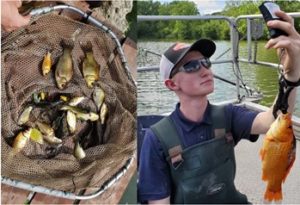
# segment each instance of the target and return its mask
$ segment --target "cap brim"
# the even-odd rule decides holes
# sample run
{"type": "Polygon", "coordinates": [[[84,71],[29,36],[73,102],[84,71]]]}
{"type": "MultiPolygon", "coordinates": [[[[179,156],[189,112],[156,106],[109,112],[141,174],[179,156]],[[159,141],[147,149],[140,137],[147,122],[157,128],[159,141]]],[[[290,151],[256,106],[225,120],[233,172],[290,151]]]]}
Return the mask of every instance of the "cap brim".
{"type": "Polygon", "coordinates": [[[216,45],[215,44],[212,40],[206,39],[201,39],[195,42],[195,43],[191,45],[190,49],[187,51],[195,50],[199,51],[202,55],[208,58],[210,58],[214,53],[216,49],[216,45]]]}
{"type": "Polygon", "coordinates": [[[176,66],[189,51],[195,51],[195,50],[200,52],[204,57],[210,58],[214,53],[216,49],[216,45],[215,44],[212,40],[206,39],[199,39],[199,40],[195,42],[183,52],[176,62],[171,70],[170,75],[172,72],[172,71],[176,66]]]}

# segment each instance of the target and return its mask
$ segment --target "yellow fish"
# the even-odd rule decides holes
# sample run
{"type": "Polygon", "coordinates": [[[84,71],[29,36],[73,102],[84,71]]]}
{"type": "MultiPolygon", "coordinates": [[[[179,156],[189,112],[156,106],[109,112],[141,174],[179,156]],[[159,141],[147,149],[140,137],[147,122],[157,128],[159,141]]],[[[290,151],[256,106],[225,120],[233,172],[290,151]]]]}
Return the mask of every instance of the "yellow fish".
{"type": "Polygon", "coordinates": [[[56,67],[55,74],[55,78],[59,89],[64,89],[69,81],[72,79],[73,73],[73,65],[71,53],[72,51],[70,47],[66,47],[63,51],[63,55],[60,57],[56,67]]]}
{"type": "Polygon", "coordinates": [[[88,88],[92,88],[94,86],[94,82],[98,80],[99,80],[100,67],[96,61],[93,54],[91,42],[86,46],[88,47],[83,50],[86,50],[86,56],[83,62],[82,67],[82,72],[85,80],[87,84],[88,88]]]}
{"type": "Polygon", "coordinates": [[[15,139],[14,138],[13,145],[13,150],[11,154],[10,155],[12,156],[16,154],[22,150],[26,145],[30,138],[30,137],[32,130],[30,127],[29,129],[28,129],[24,131],[19,132],[15,139]]]}
{"type": "Polygon", "coordinates": [[[288,114],[280,114],[274,122],[273,122],[264,139],[262,149],[261,147],[260,153],[262,161],[262,180],[267,182],[267,186],[266,191],[264,197],[265,200],[270,202],[274,200],[274,201],[278,201],[282,200],[282,190],[281,185],[285,180],[295,160],[296,154],[296,140],[293,132],[292,125],[291,114],[287,113],[288,114]]]}
{"type": "Polygon", "coordinates": [[[46,55],[45,54],[44,59],[42,65],[42,72],[43,76],[47,75],[50,71],[52,66],[51,55],[52,54],[48,51],[46,55]]]}

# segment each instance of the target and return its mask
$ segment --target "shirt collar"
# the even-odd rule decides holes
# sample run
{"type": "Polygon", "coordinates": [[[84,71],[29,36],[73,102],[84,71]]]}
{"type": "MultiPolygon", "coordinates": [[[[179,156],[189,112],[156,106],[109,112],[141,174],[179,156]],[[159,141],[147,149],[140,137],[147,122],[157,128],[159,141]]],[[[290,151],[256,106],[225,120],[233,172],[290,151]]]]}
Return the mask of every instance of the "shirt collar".
{"type": "Polygon", "coordinates": [[[206,124],[210,125],[212,122],[210,113],[211,107],[210,103],[208,101],[208,104],[206,110],[205,109],[203,120],[200,122],[195,122],[191,121],[185,117],[184,116],[180,110],[180,103],[177,103],[175,111],[172,113],[173,117],[178,124],[179,122],[179,124],[182,128],[188,132],[190,131],[197,126],[201,125],[202,124],[206,124]]]}

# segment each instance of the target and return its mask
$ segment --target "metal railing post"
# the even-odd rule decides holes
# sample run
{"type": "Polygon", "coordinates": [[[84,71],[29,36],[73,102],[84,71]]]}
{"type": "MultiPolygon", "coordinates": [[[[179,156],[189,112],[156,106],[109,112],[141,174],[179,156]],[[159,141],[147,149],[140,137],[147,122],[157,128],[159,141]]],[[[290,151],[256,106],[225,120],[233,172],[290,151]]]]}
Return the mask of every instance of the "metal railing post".
{"type": "MultiPolygon", "coordinates": [[[[234,18],[230,18],[230,38],[232,46],[232,55],[233,69],[235,73],[237,73],[238,65],[238,54],[239,34],[236,27],[236,22],[234,18]]],[[[238,75],[236,75],[236,85],[237,95],[237,99],[240,100],[240,82],[238,75]]]]}
{"type": "Polygon", "coordinates": [[[251,62],[252,60],[252,47],[251,43],[252,45],[251,29],[251,22],[252,20],[248,18],[247,19],[247,39],[248,55],[248,61],[251,62]]]}

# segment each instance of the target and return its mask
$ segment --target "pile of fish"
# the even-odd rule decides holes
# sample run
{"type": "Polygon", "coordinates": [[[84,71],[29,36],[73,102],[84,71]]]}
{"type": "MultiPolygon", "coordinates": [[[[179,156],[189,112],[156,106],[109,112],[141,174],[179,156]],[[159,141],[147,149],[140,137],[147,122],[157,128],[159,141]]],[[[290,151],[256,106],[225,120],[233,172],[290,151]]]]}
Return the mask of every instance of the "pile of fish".
{"type": "MultiPolygon", "coordinates": [[[[63,47],[63,53],[60,57],[56,66],[55,74],[55,78],[57,86],[60,89],[64,89],[70,81],[72,78],[74,72],[73,69],[73,65],[71,53],[72,51],[72,46],[66,45],[62,43],[63,47]]],[[[83,60],[82,67],[82,74],[86,82],[88,88],[93,88],[94,83],[99,79],[100,66],[97,63],[93,55],[91,43],[90,43],[82,50],[85,50],[85,59],[83,60]]],[[[51,53],[48,51],[44,58],[42,65],[42,73],[45,77],[51,70],[52,66],[51,53]]]]}
{"type": "MultiPolygon", "coordinates": [[[[62,93],[51,95],[45,92],[34,93],[32,99],[21,112],[18,119],[18,125],[22,126],[22,130],[16,136],[13,142],[12,154],[14,155],[20,152],[27,144],[30,140],[43,145],[47,143],[51,146],[62,146],[63,138],[68,136],[72,136],[74,143],[74,156],[78,159],[83,159],[86,155],[84,149],[92,146],[95,141],[101,143],[101,138],[103,137],[106,120],[108,113],[108,108],[105,102],[105,92],[95,83],[99,78],[100,67],[95,60],[91,47],[85,51],[87,52],[82,64],[82,73],[88,88],[93,89],[92,99],[97,108],[97,112],[93,112],[81,106],[88,98],[81,96],[71,97],[70,94],[62,93]],[[33,116],[36,108],[42,113],[46,113],[53,116],[51,120],[44,121],[39,117],[33,116]],[[90,128],[85,132],[78,131],[76,125],[78,120],[83,121],[88,123],[90,128]],[[94,136],[98,137],[98,140],[89,139],[94,136]]],[[[56,66],[55,74],[56,84],[59,89],[64,89],[72,78],[73,74],[73,65],[71,53],[72,49],[70,46],[65,46],[56,66]]],[[[42,64],[42,74],[45,76],[51,71],[52,67],[51,53],[47,51],[42,64]]]]}

